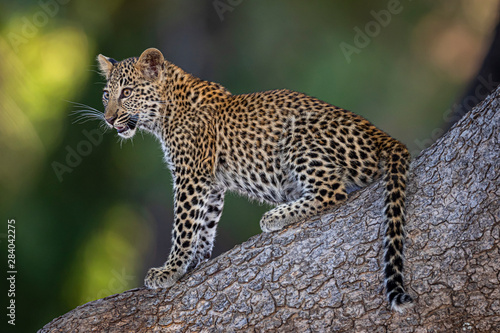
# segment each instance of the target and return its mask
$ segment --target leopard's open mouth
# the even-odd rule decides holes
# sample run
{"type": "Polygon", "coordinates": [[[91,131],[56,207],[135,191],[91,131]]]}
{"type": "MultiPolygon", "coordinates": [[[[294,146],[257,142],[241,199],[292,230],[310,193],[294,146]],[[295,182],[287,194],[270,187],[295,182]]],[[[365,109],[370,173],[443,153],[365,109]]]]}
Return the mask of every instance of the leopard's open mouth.
{"type": "Polygon", "coordinates": [[[132,116],[131,116],[125,124],[121,125],[116,125],[114,126],[117,131],[119,134],[125,132],[129,130],[134,130],[137,126],[138,116],[136,115],[132,116]]]}
{"type": "Polygon", "coordinates": [[[115,129],[116,129],[118,133],[122,133],[128,130],[129,130],[129,126],[127,125],[115,125],[115,129]]]}

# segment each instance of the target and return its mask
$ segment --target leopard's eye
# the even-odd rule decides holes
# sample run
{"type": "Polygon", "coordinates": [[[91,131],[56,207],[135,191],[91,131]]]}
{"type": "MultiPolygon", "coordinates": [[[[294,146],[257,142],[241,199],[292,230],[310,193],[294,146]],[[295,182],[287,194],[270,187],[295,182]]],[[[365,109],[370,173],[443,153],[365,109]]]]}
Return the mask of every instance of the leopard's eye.
{"type": "Polygon", "coordinates": [[[126,98],[130,96],[132,92],[132,89],[130,88],[124,88],[122,91],[121,96],[122,98],[126,98]]]}
{"type": "Polygon", "coordinates": [[[103,99],[106,101],[108,101],[109,97],[109,93],[108,91],[104,91],[103,94],[103,99]]]}

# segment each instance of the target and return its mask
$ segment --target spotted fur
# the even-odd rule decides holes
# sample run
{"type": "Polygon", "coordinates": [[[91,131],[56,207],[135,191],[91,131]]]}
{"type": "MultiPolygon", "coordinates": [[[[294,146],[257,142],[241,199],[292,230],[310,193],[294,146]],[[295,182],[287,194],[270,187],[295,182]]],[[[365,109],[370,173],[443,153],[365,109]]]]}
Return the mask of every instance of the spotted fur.
{"type": "Polygon", "coordinates": [[[170,255],[162,267],[150,269],[145,279],[145,285],[149,288],[169,287],[189,270],[211,256],[217,224],[222,213],[225,190],[234,191],[277,206],[262,216],[260,226],[265,233],[280,230],[291,224],[323,212],[345,201],[348,188],[366,186],[383,175],[385,186],[385,214],[384,263],[386,293],[392,308],[400,311],[413,301],[403,287],[403,256],[405,213],[405,189],[410,156],[406,147],[358,115],[303,94],[287,90],[278,90],[239,95],[233,95],[221,85],[196,78],[164,59],[160,51],[149,48],[139,57],[118,61],[99,55],[98,59],[101,71],[108,80],[103,95],[106,124],[116,129],[122,138],[131,138],[139,128],[150,132],[159,139],[174,180],[175,214],[170,255]]]}

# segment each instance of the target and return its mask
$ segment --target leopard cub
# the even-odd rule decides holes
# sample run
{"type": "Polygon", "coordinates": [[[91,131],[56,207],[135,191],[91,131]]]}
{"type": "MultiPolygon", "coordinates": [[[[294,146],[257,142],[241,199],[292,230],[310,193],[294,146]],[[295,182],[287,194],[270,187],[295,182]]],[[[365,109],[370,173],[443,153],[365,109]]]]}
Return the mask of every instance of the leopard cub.
{"type": "Polygon", "coordinates": [[[158,49],[145,50],[139,58],[131,58],[118,62],[102,55],[97,56],[100,69],[107,80],[103,95],[105,122],[123,138],[132,138],[138,129],[150,132],[159,139],[174,180],[175,212],[171,252],[163,267],[149,269],[144,284],[149,288],[163,288],[171,286],[189,270],[211,256],[217,224],[222,214],[225,190],[234,191],[277,206],[262,216],[260,226],[265,233],[280,230],[291,224],[319,214],[347,199],[347,188],[365,186],[382,176],[385,184],[385,206],[384,213],[385,235],[383,244],[386,295],[393,309],[400,311],[413,302],[403,287],[403,257],[405,210],[405,190],[410,157],[407,148],[360,116],[304,94],[288,90],[275,90],[249,94],[233,95],[221,85],[196,78],[166,60],[158,49]]]}

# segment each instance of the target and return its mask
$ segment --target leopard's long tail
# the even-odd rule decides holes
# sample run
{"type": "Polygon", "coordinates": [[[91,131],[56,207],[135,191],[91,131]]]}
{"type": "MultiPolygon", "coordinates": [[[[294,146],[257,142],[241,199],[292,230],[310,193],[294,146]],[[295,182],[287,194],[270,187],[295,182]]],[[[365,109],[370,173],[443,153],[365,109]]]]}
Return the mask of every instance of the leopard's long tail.
{"type": "Polygon", "coordinates": [[[388,137],[389,140],[385,142],[382,159],[384,164],[384,173],[385,194],[384,215],[385,235],[383,244],[384,254],[384,271],[386,295],[390,304],[392,309],[402,313],[405,308],[412,305],[413,301],[412,297],[405,292],[403,281],[403,267],[404,259],[403,252],[405,240],[405,196],[407,176],[409,167],[410,155],[406,147],[398,141],[388,137]]]}

